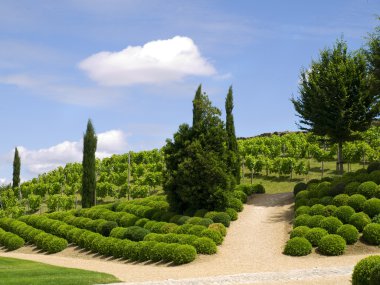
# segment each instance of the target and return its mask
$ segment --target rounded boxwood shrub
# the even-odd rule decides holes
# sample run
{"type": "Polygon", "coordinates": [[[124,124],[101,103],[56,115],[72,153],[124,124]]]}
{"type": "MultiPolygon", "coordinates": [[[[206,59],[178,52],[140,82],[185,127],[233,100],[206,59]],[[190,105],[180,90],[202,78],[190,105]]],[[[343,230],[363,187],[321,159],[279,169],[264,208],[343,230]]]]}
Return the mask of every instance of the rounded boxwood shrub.
{"type": "Polygon", "coordinates": [[[312,245],[314,247],[318,246],[318,244],[321,238],[328,234],[328,232],[324,229],[317,227],[309,230],[305,236],[305,237],[312,245]]]}
{"type": "Polygon", "coordinates": [[[294,219],[293,226],[294,227],[303,226],[307,226],[311,217],[311,216],[307,214],[303,214],[298,216],[294,219]]]}
{"type": "Polygon", "coordinates": [[[192,217],[186,221],[186,223],[196,225],[200,225],[208,227],[209,225],[213,223],[213,220],[209,218],[192,217]]]}
{"type": "Polygon", "coordinates": [[[253,193],[260,194],[264,194],[265,192],[265,187],[261,184],[255,184],[251,187],[253,188],[253,193]]]}
{"type": "Polygon", "coordinates": [[[228,207],[231,208],[235,209],[236,211],[241,212],[243,209],[243,204],[240,200],[236,198],[231,197],[229,198],[228,199],[228,207]]]}
{"type": "Polygon", "coordinates": [[[326,217],[333,216],[338,207],[334,205],[327,205],[328,206],[325,206],[324,210],[324,214],[322,214],[326,217]]]}
{"type": "Polygon", "coordinates": [[[366,225],[363,230],[363,239],[368,243],[372,245],[380,245],[380,224],[373,223],[369,223],[371,224],[366,225]]]}
{"type": "Polygon", "coordinates": [[[337,233],[339,235],[344,238],[347,244],[353,244],[357,242],[359,238],[359,232],[355,226],[349,224],[345,224],[338,228],[337,233]]]}
{"type": "Polygon", "coordinates": [[[225,212],[230,216],[231,221],[234,221],[238,219],[238,212],[235,210],[231,208],[227,208],[225,212]]]}
{"type": "Polygon", "coordinates": [[[103,235],[104,236],[109,236],[110,233],[112,229],[118,227],[118,224],[116,222],[112,221],[107,221],[107,222],[99,224],[99,226],[97,228],[97,232],[103,235]]]}
{"type": "Polygon", "coordinates": [[[331,188],[329,192],[329,196],[336,196],[344,193],[345,187],[346,184],[343,182],[339,182],[341,183],[334,184],[331,188]]]}
{"type": "Polygon", "coordinates": [[[370,275],[371,277],[372,270],[380,264],[380,256],[370,256],[361,260],[355,265],[352,276],[352,285],[370,285],[370,275]]]}
{"type": "MultiPolygon", "coordinates": [[[[144,227],[144,225],[150,220],[146,218],[142,218],[140,219],[139,219],[135,222],[134,226],[135,224],[135,226],[144,227]]],[[[130,225],[128,226],[132,226],[134,225],[130,225]]],[[[127,225],[126,227],[128,227],[127,225]]]]}
{"type": "Polygon", "coordinates": [[[290,238],[299,237],[305,237],[305,236],[308,232],[310,229],[309,227],[305,226],[299,226],[295,228],[291,231],[290,236],[290,238]]]}
{"type": "Polygon", "coordinates": [[[320,198],[326,196],[328,196],[328,194],[331,188],[331,183],[326,181],[325,182],[321,182],[316,188],[316,190],[318,193],[318,197],[320,198]]]}
{"type": "Polygon", "coordinates": [[[208,212],[208,210],[206,209],[200,209],[198,210],[194,213],[195,218],[196,217],[201,217],[201,218],[205,217],[205,216],[208,212]]]}
{"type": "Polygon", "coordinates": [[[299,199],[295,201],[295,209],[297,209],[302,206],[309,206],[308,203],[309,205],[309,200],[306,198],[301,198],[303,199],[299,199]]]}
{"type": "Polygon", "coordinates": [[[343,238],[339,235],[334,234],[330,234],[321,238],[321,239],[318,244],[318,250],[321,254],[331,256],[341,255],[344,253],[346,246],[346,242],[344,238],[343,238]]]}
{"type": "Polygon", "coordinates": [[[367,181],[360,184],[358,188],[358,193],[363,195],[368,199],[369,199],[375,196],[376,191],[377,187],[377,185],[375,182],[371,181],[367,181]]]}
{"type": "Polygon", "coordinates": [[[327,217],[322,220],[320,224],[320,227],[326,229],[329,233],[330,234],[335,234],[338,228],[344,224],[337,218],[335,217],[330,216],[332,217],[327,217]]]}
{"type": "Polygon", "coordinates": [[[379,214],[380,214],[380,199],[376,198],[371,198],[365,202],[363,208],[363,212],[367,214],[371,218],[379,214]]]}
{"type": "Polygon", "coordinates": [[[363,211],[364,205],[364,204],[366,201],[367,200],[364,195],[359,194],[355,194],[351,196],[350,196],[347,202],[348,206],[350,206],[357,212],[363,211]]]}
{"type": "Polygon", "coordinates": [[[197,257],[197,253],[194,247],[190,245],[178,245],[173,252],[173,263],[177,265],[188,263],[193,261],[197,257]]]}
{"type": "Polygon", "coordinates": [[[136,226],[130,226],[132,227],[125,228],[124,235],[123,239],[124,238],[126,238],[133,241],[142,241],[146,235],[150,233],[150,231],[144,228],[136,226]]]}
{"type": "Polygon", "coordinates": [[[320,204],[327,206],[327,205],[331,205],[332,203],[333,197],[331,196],[325,196],[321,198],[320,197],[319,203],[320,201],[320,204]]]}
{"type": "Polygon", "coordinates": [[[207,237],[202,237],[197,239],[196,239],[192,245],[194,246],[197,252],[204,254],[215,254],[217,251],[217,247],[214,241],[207,237]]]}
{"type": "Polygon", "coordinates": [[[380,170],[376,170],[372,172],[369,175],[369,179],[377,184],[380,184],[380,170]]]}
{"type": "Polygon", "coordinates": [[[370,285],[376,285],[380,284],[380,263],[374,267],[373,268],[370,275],[369,282],[370,285]]]}
{"type": "Polygon", "coordinates": [[[222,244],[223,240],[223,237],[219,232],[208,229],[206,229],[202,231],[201,234],[202,237],[207,237],[211,239],[218,245],[222,244]]]}
{"type": "Polygon", "coordinates": [[[247,195],[242,191],[236,190],[233,192],[233,196],[238,199],[243,203],[246,203],[247,201],[247,195]]]}
{"type": "Polygon", "coordinates": [[[377,215],[372,218],[372,223],[376,223],[380,224],[380,214],[377,215]]]}
{"type": "Polygon", "coordinates": [[[313,198],[309,199],[309,200],[307,204],[307,205],[311,207],[316,204],[320,204],[320,202],[319,198],[313,198]]]}
{"type": "Polygon", "coordinates": [[[367,224],[371,223],[371,220],[368,215],[362,212],[360,212],[352,215],[349,220],[349,223],[357,228],[359,232],[362,232],[364,228],[367,224]]]}
{"type": "Polygon", "coordinates": [[[334,213],[334,216],[338,218],[344,224],[350,223],[349,222],[349,220],[352,215],[355,214],[355,210],[352,207],[348,206],[339,206],[334,213]]]}
{"type": "Polygon", "coordinates": [[[304,256],[310,254],[312,250],[312,246],[311,244],[306,238],[302,237],[295,237],[287,241],[284,251],[284,254],[292,256],[304,256]]]}
{"type": "Polygon", "coordinates": [[[223,212],[217,212],[214,216],[212,220],[215,223],[222,223],[225,227],[229,227],[231,220],[230,216],[227,213],[223,212]]]}
{"type": "Polygon", "coordinates": [[[349,197],[349,195],[345,194],[340,194],[336,196],[335,196],[332,201],[335,206],[340,207],[338,206],[343,206],[347,205],[349,197]]]}
{"type": "Polygon", "coordinates": [[[325,217],[326,216],[318,215],[314,215],[316,216],[311,216],[311,217],[308,222],[308,227],[311,228],[320,227],[320,225],[322,221],[325,217]]]}
{"type": "Polygon", "coordinates": [[[373,161],[375,162],[371,162],[368,166],[367,169],[367,173],[369,173],[369,174],[373,172],[373,171],[380,170],[380,161],[373,161]]]}
{"type": "Polygon", "coordinates": [[[303,182],[301,182],[297,183],[294,187],[293,192],[293,194],[296,196],[300,191],[308,189],[307,188],[307,184],[303,182]]]}
{"type": "Polygon", "coordinates": [[[295,197],[296,200],[304,199],[308,199],[309,197],[309,191],[307,190],[303,190],[299,192],[298,192],[295,197]]]}
{"type": "Polygon", "coordinates": [[[184,216],[182,216],[179,218],[177,223],[178,225],[182,225],[186,223],[188,219],[189,221],[190,217],[191,216],[182,215],[184,216]]]}
{"type": "Polygon", "coordinates": [[[0,244],[5,246],[8,250],[15,250],[23,246],[24,246],[25,242],[22,238],[15,234],[7,232],[4,232],[3,237],[0,237],[0,244]]]}
{"type": "Polygon", "coordinates": [[[310,209],[309,214],[313,216],[314,215],[323,215],[324,213],[325,206],[321,204],[317,204],[313,205],[310,209]]]}
{"type": "Polygon", "coordinates": [[[192,226],[188,231],[188,232],[186,233],[195,235],[200,236],[204,229],[206,229],[206,227],[205,226],[197,225],[192,225],[192,226]]]}
{"type": "Polygon", "coordinates": [[[220,233],[223,237],[226,236],[227,232],[226,228],[223,224],[219,223],[214,223],[210,225],[209,225],[208,229],[215,231],[220,233]]]}
{"type": "Polygon", "coordinates": [[[310,207],[308,206],[300,206],[295,212],[295,217],[296,217],[303,214],[309,214],[310,210],[310,207]]]}
{"type": "Polygon", "coordinates": [[[358,188],[360,184],[360,182],[354,181],[353,181],[349,183],[345,186],[345,193],[349,195],[353,195],[357,193],[358,192],[358,188]]]}

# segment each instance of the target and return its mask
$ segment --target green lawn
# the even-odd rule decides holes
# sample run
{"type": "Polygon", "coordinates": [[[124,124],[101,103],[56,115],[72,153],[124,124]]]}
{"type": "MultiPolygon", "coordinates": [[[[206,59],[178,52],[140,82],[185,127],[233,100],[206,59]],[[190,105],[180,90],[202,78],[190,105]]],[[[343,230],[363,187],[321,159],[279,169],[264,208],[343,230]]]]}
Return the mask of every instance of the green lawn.
{"type": "Polygon", "coordinates": [[[107,274],[83,270],[66,268],[48,265],[41,263],[18,259],[0,257],[0,284],[9,285],[46,285],[50,284],[59,285],[83,285],[119,282],[117,278],[111,275],[107,274]]]}
{"type": "MultiPolygon", "coordinates": [[[[322,177],[320,167],[321,169],[321,163],[312,160],[310,164],[310,172],[306,175],[293,175],[292,179],[288,176],[284,176],[278,177],[278,175],[270,174],[267,176],[263,173],[258,175],[254,175],[253,183],[261,183],[265,188],[267,193],[271,194],[287,192],[292,192],[295,184],[299,182],[305,182],[314,178],[319,179],[322,177]]],[[[324,177],[329,176],[337,176],[337,173],[335,172],[336,166],[336,162],[334,161],[324,162],[324,177]]],[[[247,169],[245,172],[245,176],[240,183],[250,184],[250,174],[247,169]]],[[[351,164],[351,171],[356,171],[357,169],[364,168],[359,163],[351,164]]],[[[343,167],[347,168],[346,163],[343,167]]]]}

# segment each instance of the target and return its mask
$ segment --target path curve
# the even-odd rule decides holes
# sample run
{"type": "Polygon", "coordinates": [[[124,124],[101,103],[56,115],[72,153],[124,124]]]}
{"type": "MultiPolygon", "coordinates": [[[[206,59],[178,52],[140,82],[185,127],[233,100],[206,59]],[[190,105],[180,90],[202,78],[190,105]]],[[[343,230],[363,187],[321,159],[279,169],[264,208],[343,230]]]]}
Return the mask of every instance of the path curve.
{"type": "MultiPolygon", "coordinates": [[[[338,284],[349,284],[350,274],[339,273],[342,268],[352,268],[361,259],[370,254],[380,254],[380,248],[364,246],[360,243],[350,247],[345,255],[336,257],[329,257],[313,254],[303,257],[290,257],[282,254],[284,245],[289,237],[293,212],[293,193],[281,193],[279,194],[269,194],[253,195],[245,206],[244,211],[239,214],[239,219],[231,224],[223,245],[218,247],[218,253],[210,256],[200,255],[197,260],[191,263],[177,267],[164,264],[158,264],[129,262],[100,257],[76,248],[70,247],[60,253],[49,255],[36,253],[32,247],[24,247],[18,250],[11,252],[0,251],[0,256],[28,259],[55,265],[104,272],[112,274],[123,281],[132,282],[140,282],[170,280],[196,278],[199,282],[208,277],[229,279],[232,275],[247,278],[238,283],[222,283],[227,284],[316,284],[323,278],[323,284],[338,284]],[[262,273],[268,280],[260,280],[262,273]],[[360,252],[360,254],[352,254],[352,252],[360,252]],[[313,270],[315,274],[311,274],[309,270],[313,270]],[[331,270],[338,273],[330,274],[331,270]],[[257,275],[248,275],[253,273],[257,275]]],[[[209,278],[207,283],[198,284],[211,284],[209,278]]]]}

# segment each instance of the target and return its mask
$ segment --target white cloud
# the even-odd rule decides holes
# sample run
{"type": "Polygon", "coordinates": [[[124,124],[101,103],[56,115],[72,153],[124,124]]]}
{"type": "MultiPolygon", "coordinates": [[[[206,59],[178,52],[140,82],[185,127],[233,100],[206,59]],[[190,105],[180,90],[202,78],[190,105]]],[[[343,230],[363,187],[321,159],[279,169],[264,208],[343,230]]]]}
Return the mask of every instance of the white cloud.
{"type": "Polygon", "coordinates": [[[0,185],[4,185],[8,184],[8,180],[5,178],[0,178],[0,185]]]}
{"type": "Polygon", "coordinates": [[[80,62],[79,67],[87,73],[90,78],[103,85],[116,86],[126,86],[136,84],[155,84],[166,83],[180,80],[187,76],[208,76],[216,74],[216,70],[206,59],[202,57],[197,47],[191,38],[178,36],[167,40],[160,40],[148,42],[143,46],[129,46],[123,50],[118,52],[111,52],[105,51],[97,53],[87,58],[80,62]]]}
{"type": "MultiPolygon", "coordinates": [[[[81,162],[82,156],[83,140],[78,141],[65,141],[56,145],[44,149],[34,150],[29,150],[22,146],[18,147],[23,167],[30,173],[33,175],[37,175],[51,170],[70,162],[81,162]]],[[[125,151],[127,146],[126,135],[120,130],[111,130],[106,132],[98,134],[98,143],[96,155],[99,158],[109,157],[110,156],[117,153],[121,153],[125,151]]]]}

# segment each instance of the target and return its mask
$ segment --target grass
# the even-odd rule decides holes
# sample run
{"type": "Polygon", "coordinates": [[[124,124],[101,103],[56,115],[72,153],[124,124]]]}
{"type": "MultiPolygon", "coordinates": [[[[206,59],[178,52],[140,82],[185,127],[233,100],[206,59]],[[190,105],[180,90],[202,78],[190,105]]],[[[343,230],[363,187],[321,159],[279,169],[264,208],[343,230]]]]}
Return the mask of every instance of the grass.
{"type": "Polygon", "coordinates": [[[115,277],[108,274],[83,270],[66,268],[56,266],[48,265],[42,263],[18,259],[0,257],[0,284],[13,285],[50,285],[48,284],[61,285],[84,285],[106,283],[121,282],[115,277]]]}
{"type": "MultiPolygon", "coordinates": [[[[321,164],[322,163],[312,160],[310,162],[310,172],[306,175],[293,175],[292,179],[288,176],[281,176],[270,174],[267,176],[263,173],[259,174],[255,174],[253,178],[253,183],[261,183],[265,188],[267,193],[272,194],[288,192],[292,192],[295,184],[299,182],[306,182],[312,179],[322,179],[321,164]]],[[[324,177],[329,176],[337,176],[336,169],[336,161],[329,161],[324,163],[324,177]]],[[[240,183],[247,184],[251,184],[250,174],[246,169],[244,177],[240,183]]],[[[355,171],[363,167],[360,163],[355,163],[351,165],[351,171],[355,171]]],[[[347,165],[344,166],[346,169],[347,165]]]]}

